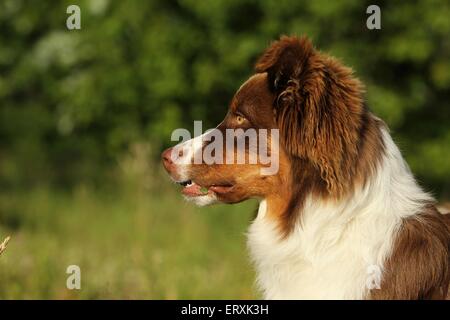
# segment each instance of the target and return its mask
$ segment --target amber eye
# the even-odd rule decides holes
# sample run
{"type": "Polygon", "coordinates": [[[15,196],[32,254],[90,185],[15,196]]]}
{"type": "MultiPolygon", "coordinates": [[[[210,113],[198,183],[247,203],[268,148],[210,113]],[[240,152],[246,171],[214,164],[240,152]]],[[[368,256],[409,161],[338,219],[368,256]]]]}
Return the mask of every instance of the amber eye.
{"type": "Polygon", "coordinates": [[[237,123],[239,124],[243,124],[245,120],[245,118],[243,116],[239,115],[237,115],[236,118],[237,123]]]}

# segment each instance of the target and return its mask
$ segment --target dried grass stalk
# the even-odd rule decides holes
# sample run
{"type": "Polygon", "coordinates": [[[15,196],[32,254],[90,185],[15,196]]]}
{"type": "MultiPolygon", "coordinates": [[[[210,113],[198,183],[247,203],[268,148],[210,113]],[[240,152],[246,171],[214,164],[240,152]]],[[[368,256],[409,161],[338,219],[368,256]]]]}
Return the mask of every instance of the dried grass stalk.
{"type": "Polygon", "coordinates": [[[0,256],[6,248],[7,245],[10,239],[10,236],[8,236],[0,245],[0,256]]]}

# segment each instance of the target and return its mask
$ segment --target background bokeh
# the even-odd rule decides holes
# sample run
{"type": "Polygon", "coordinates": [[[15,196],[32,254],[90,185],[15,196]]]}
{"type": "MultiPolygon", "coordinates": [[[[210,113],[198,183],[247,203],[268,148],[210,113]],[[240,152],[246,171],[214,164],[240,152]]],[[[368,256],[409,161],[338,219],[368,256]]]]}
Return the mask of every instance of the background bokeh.
{"type": "Polygon", "coordinates": [[[266,46],[282,34],[308,35],[320,50],[329,52],[353,68],[366,85],[368,106],[386,121],[418,180],[442,202],[450,198],[450,4],[448,0],[377,1],[382,13],[382,30],[367,30],[366,25],[368,1],[224,0],[113,1],[108,0],[64,1],[0,0],[0,241],[8,235],[12,236],[10,244],[0,259],[0,298],[256,298],[252,273],[245,251],[245,231],[256,206],[255,202],[199,209],[185,203],[162,172],[158,159],[160,150],[171,144],[170,134],[177,127],[192,129],[193,120],[204,120],[204,129],[212,127],[223,118],[232,94],[252,72],[255,60],[266,46]],[[67,291],[65,269],[70,263],[79,265],[82,272],[82,290],[67,291]],[[66,7],[77,3],[81,9],[81,30],[68,31],[66,27],[66,7]]]}

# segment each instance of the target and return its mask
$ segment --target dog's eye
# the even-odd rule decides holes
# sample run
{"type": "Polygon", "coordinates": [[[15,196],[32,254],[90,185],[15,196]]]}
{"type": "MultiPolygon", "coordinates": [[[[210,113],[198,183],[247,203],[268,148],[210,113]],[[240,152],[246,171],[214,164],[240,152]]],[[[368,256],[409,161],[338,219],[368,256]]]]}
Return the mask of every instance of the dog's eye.
{"type": "Polygon", "coordinates": [[[242,116],[241,115],[237,115],[236,118],[236,120],[239,125],[243,124],[246,119],[242,116]]]}

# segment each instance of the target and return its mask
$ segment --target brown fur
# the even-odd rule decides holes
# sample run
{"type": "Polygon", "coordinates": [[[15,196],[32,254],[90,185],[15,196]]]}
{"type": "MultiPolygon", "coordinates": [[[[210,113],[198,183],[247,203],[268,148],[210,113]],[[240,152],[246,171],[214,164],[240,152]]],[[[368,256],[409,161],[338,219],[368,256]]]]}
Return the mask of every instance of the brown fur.
{"type": "Polygon", "coordinates": [[[352,74],[351,70],[341,65],[338,61],[315,50],[307,38],[282,37],[279,41],[274,42],[263,54],[256,65],[256,72],[267,72],[271,89],[276,95],[274,106],[277,122],[280,129],[282,142],[291,158],[292,168],[292,193],[286,209],[280,212],[280,224],[283,235],[289,234],[296,216],[300,212],[306,194],[313,193],[320,197],[337,199],[353,190],[355,186],[364,183],[374,171],[382,154],[383,146],[381,140],[379,128],[381,121],[374,120],[363,103],[362,92],[362,85],[352,74]]]}
{"type": "Polygon", "coordinates": [[[358,151],[359,130],[362,126],[362,116],[364,112],[361,94],[361,83],[351,76],[351,71],[330,58],[324,56],[313,49],[311,43],[305,38],[296,38],[282,37],[280,41],[275,42],[261,57],[256,66],[257,72],[269,72],[269,79],[273,79],[274,87],[277,97],[275,108],[279,127],[282,131],[283,140],[288,152],[297,157],[307,159],[319,168],[321,176],[326,183],[329,192],[341,194],[344,188],[348,186],[353,175],[353,166],[348,163],[357,159],[358,151]]]}
{"type": "Polygon", "coordinates": [[[405,219],[400,229],[391,255],[386,262],[381,288],[371,290],[371,299],[446,299],[450,278],[450,217],[440,214],[431,204],[422,214],[405,219]]]}

